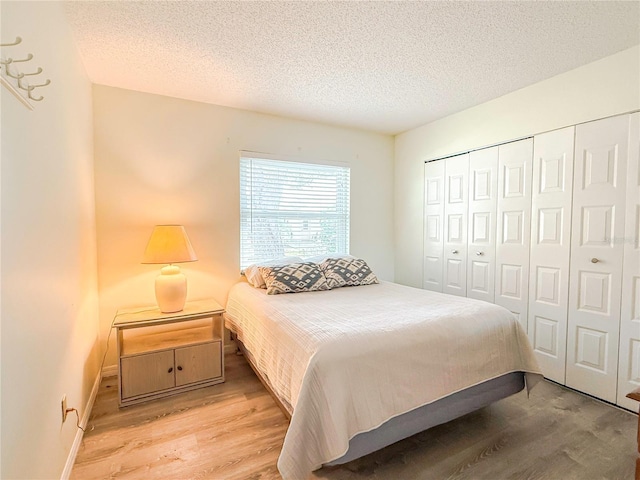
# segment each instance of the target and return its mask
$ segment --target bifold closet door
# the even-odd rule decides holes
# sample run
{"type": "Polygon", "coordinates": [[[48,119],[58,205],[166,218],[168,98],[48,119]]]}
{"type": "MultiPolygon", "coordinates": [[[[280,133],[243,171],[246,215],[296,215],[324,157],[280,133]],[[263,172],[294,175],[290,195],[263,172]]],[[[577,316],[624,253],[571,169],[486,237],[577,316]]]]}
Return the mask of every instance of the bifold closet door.
{"type": "Polygon", "coordinates": [[[433,161],[425,164],[424,179],[425,190],[424,199],[424,252],[423,275],[423,288],[435,291],[442,292],[443,266],[443,230],[444,208],[444,177],[445,161],[433,161]]]}
{"type": "Polygon", "coordinates": [[[509,309],[516,317],[526,332],[527,329],[530,230],[533,139],[529,138],[499,146],[498,167],[497,237],[496,248],[496,272],[495,303],[509,309]]]}
{"type": "Polygon", "coordinates": [[[572,224],[566,381],[567,385],[610,402],[616,402],[623,258],[625,210],[629,115],[624,115],[576,126],[572,224]]]}
{"type": "Polygon", "coordinates": [[[627,179],[624,256],[622,291],[619,360],[617,404],[637,412],[638,403],[625,397],[627,393],[640,386],[640,170],[639,166],[640,158],[640,113],[634,113],[630,119],[629,142],[629,158],[627,172],[627,179]]]}
{"type": "Polygon", "coordinates": [[[467,290],[467,277],[466,273],[467,261],[467,229],[468,197],[469,153],[448,158],[440,163],[445,163],[445,202],[444,225],[444,267],[443,292],[462,296],[466,296],[467,290]]]}
{"type": "Polygon", "coordinates": [[[569,272],[574,145],[575,126],[534,136],[531,239],[530,256],[529,321],[528,333],[536,356],[544,376],[561,384],[565,384],[567,325],[569,286],[569,272]]]}
{"type": "Polygon", "coordinates": [[[494,303],[495,278],[496,222],[497,192],[498,146],[479,150],[470,153],[469,164],[469,198],[468,229],[467,296],[473,298],[494,303]]]}

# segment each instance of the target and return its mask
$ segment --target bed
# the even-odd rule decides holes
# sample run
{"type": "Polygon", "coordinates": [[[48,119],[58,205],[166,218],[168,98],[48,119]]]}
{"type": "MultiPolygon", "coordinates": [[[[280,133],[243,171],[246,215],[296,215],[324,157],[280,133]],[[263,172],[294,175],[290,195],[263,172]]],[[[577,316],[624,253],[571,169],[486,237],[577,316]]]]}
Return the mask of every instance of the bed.
{"type": "Polygon", "coordinates": [[[345,463],[430,427],[445,422],[526,388],[530,390],[542,377],[526,335],[513,315],[503,308],[489,303],[417,289],[387,282],[371,285],[283,295],[267,295],[266,291],[243,282],[231,288],[226,309],[226,326],[231,330],[253,368],[291,419],[278,462],[278,468],[284,480],[308,478],[311,472],[323,466],[345,463]]]}

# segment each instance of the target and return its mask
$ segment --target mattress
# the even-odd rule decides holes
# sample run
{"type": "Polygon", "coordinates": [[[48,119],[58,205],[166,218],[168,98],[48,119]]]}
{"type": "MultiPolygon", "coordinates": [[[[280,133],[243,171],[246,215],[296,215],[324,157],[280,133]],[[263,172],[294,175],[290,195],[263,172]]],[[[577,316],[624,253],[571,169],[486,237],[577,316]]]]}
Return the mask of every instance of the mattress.
{"type": "Polygon", "coordinates": [[[349,441],[358,435],[375,429],[395,418],[461,391],[513,372],[525,372],[528,389],[542,377],[525,334],[511,313],[501,307],[483,302],[383,282],[378,285],[341,288],[329,291],[269,296],[245,283],[236,284],[230,292],[227,307],[226,323],[251,353],[255,367],[292,412],[291,420],[277,465],[284,479],[307,478],[311,471],[345,456],[349,449],[349,441]]]}

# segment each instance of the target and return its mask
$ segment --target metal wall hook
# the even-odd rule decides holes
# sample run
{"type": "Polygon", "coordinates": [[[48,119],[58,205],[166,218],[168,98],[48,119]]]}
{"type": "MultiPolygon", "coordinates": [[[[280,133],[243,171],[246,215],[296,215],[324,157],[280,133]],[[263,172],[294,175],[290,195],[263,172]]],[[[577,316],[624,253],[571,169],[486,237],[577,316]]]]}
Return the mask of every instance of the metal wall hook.
{"type": "Polygon", "coordinates": [[[0,64],[7,65],[8,65],[13,62],[13,59],[9,57],[6,60],[0,59],[0,64]]]}
{"type": "Polygon", "coordinates": [[[28,73],[23,73],[23,76],[27,76],[38,75],[42,73],[43,71],[41,67],[38,67],[38,70],[36,72],[28,73]]]}
{"type": "Polygon", "coordinates": [[[31,100],[35,101],[39,101],[43,100],[43,98],[45,97],[41,96],[38,98],[32,96],[32,89],[29,89],[28,92],[28,98],[31,100]]]}
{"type": "Polygon", "coordinates": [[[21,37],[17,36],[14,42],[5,44],[0,43],[0,47],[5,47],[14,46],[20,44],[22,41],[21,37]]]}
{"type": "Polygon", "coordinates": [[[35,85],[30,85],[28,89],[30,91],[36,88],[47,86],[51,83],[50,79],[48,79],[44,82],[46,83],[35,85]]]}
{"type": "Polygon", "coordinates": [[[29,61],[33,59],[33,54],[29,53],[25,59],[13,59],[12,61],[15,63],[21,62],[25,62],[29,61]]]}

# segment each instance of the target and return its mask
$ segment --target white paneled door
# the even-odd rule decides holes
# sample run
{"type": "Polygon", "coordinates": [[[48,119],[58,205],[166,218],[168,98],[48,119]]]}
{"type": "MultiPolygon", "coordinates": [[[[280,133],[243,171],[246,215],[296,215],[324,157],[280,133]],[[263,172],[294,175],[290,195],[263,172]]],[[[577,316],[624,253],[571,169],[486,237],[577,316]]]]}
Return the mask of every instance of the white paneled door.
{"type": "Polygon", "coordinates": [[[469,194],[467,272],[467,296],[473,298],[494,303],[495,275],[496,227],[498,152],[498,146],[470,152],[469,165],[469,194]]]}
{"type": "Polygon", "coordinates": [[[443,231],[444,209],[444,183],[445,161],[433,161],[425,164],[424,180],[425,184],[424,209],[424,243],[423,288],[435,291],[442,292],[443,264],[443,231]]]}
{"type": "Polygon", "coordinates": [[[638,403],[625,397],[627,393],[640,386],[640,170],[639,166],[640,158],[640,113],[634,113],[630,118],[629,141],[629,156],[626,180],[627,185],[625,210],[624,263],[623,269],[619,359],[617,403],[621,406],[636,411],[638,407],[638,403]]]}
{"type": "Polygon", "coordinates": [[[530,255],[528,334],[544,376],[561,384],[565,384],[565,378],[569,277],[574,144],[575,126],[534,136],[531,238],[530,255]]]}
{"type": "Polygon", "coordinates": [[[533,138],[529,138],[499,146],[498,167],[497,236],[496,242],[495,303],[509,309],[516,317],[526,332],[527,330],[530,232],[533,138]]]}
{"type": "Polygon", "coordinates": [[[625,226],[625,200],[629,121],[629,115],[624,115],[576,126],[570,275],[566,383],[569,386],[611,402],[616,402],[620,309],[625,226]]]}
{"type": "Polygon", "coordinates": [[[467,229],[468,197],[469,153],[448,158],[444,161],[445,167],[445,203],[444,226],[444,237],[443,292],[462,296],[466,296],[467,290],[467,276],[466,271],[467,263],[467,229]]]}

